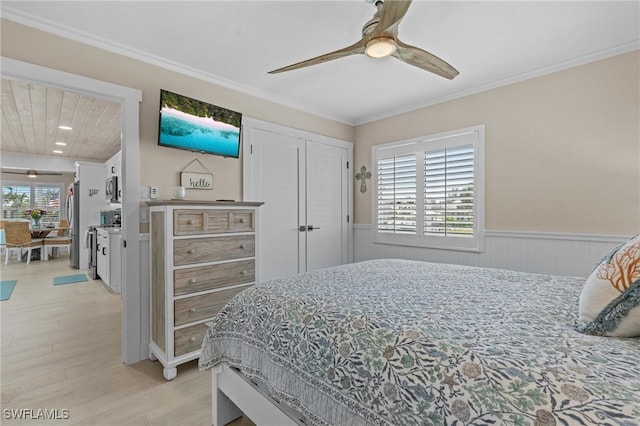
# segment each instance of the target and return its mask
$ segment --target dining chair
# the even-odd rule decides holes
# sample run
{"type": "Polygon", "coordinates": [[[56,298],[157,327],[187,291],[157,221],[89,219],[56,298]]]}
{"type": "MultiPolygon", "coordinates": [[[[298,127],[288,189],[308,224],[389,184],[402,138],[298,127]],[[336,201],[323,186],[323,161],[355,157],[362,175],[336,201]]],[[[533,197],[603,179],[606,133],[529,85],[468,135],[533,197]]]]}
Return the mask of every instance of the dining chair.
{"type": "Polygon", "coordinates": [[[17,222],[10,222],[8,221],[4,223],[6,246],[5,265],[8,264],[12,251],[18,250],[21,256],[24,249],[28,250],[27,263],[30,263],[32,251],[34,249],[43,249],[44,247],[43,239],[32,239],[29,227],[29,223],[23,221],[17,222]]]}
{"type": "MultiPolygon", "coordinates": [[[[61,219],[59,223],[57,235],[44,238],[44,260],[48,260],[49,255],[47,249],[57,247],[62,248],[66,247],[68,252],[70,253],[71,239],[68,235],[69,225],[67,220],[61,219]]],[[[53,249],[52,254],[53,256],[53,249]]]]}
{"type": "Polygon", "coordinates": [[[4,221],[0,221],[0,255],[1,257],[4,253],[6,249],[6,243],[4,225],[4,221]]]}

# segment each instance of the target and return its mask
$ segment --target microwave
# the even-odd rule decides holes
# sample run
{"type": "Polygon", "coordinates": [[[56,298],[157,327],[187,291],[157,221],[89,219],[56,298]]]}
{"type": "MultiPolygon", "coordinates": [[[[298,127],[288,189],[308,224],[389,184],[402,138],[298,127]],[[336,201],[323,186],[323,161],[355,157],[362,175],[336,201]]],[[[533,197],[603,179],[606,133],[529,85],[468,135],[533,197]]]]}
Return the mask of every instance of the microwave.
{"type": "Polygon", "coordinates": [[[107,200],[111,203],[120,203],[120,191],[118,187],[118,180],[117,176],[111,176],[106,181],[105,192],[105,196],[107,200]]]}

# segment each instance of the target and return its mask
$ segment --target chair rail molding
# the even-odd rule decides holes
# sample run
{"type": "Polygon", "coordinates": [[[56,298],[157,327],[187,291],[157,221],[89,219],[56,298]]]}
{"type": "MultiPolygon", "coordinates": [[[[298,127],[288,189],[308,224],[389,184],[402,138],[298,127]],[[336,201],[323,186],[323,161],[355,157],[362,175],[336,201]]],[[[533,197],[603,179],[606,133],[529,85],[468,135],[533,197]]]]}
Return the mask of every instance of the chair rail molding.
{"type": "Polygon", "coordinates": [[[597,263],[616,246],[628,240],[632,235],[615,235],[494,230],[485,230],[485,250],[479,253],[377,243],[373,241],[373,224],[354,224],[354,261],[361,261],[379,258],[400,258],[441,263],[449,263],[514,270],[525,272],[556,275],[585,277],[589,275],[597,263]]]}

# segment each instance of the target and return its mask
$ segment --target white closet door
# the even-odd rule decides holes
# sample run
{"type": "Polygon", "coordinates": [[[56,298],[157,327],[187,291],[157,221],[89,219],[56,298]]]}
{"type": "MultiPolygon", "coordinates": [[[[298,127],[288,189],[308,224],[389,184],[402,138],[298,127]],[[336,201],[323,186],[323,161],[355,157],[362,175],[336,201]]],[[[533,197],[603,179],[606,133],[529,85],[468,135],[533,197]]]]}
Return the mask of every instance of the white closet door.
{"type": "Polygon", "coordinates": [[[352,234],[346,217],[352,213],[350,203],[352,188],[347,162],[352,160],[352,143],[337,140],[253,119],[246,119],[243,124],[243,200],[248,201],[261,201],[265,203],[259,208],[260,232],[258,249],[260,253],[259,280],[264,281],[297,274],[307,271],[351,262],[351,246],[352,234]],[[307,225],[320,229],[307,230],[307,225]]]}
{"type": "Polygon", "coordinates": [[[307,246],[306,255],[307,271],[348,263],[348,187],[347,182],[348,176],[347,161],[348,149],[329,145],[307,140],[306,151],[307,183],[306,187],[307,213],[307,246]]]}
{"type": "Polygon", "coordinates": [[[305,215],[304,190],[305,162],[304,158],[305,146],[304,140],[259,129],[251,129],[251,142],[253,146],[252,179],[256,201],[263,201],[264,205],[260,207],[260,256],[261,260],[260,279],[262,281],[298,274],[305,271],[305,234],[299,231],[299,226],[303,223],[305,215]]]}

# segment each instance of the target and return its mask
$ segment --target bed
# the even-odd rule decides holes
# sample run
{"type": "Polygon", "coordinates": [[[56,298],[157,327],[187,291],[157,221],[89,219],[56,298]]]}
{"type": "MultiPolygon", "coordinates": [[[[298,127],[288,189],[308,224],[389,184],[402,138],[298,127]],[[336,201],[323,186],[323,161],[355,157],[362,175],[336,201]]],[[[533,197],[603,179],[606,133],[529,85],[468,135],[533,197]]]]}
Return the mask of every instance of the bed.
{"type": "Polygon", "coordinates": [[[640,425],[640,339],[591,336],[576,331],[578,299],[585,279],[531,274],[503,270],[402,260],[373,260],[326,269],[256,285],[233,298],[209,326],[202,345],[199,368],[212,370],[213,423],[218,426],[240,415],[237,406],[258,424],[355,425],[507,424],[522,425],[586,424],[640,425]],[[266,417],[273,407],[285,417],[266,417]]]}

